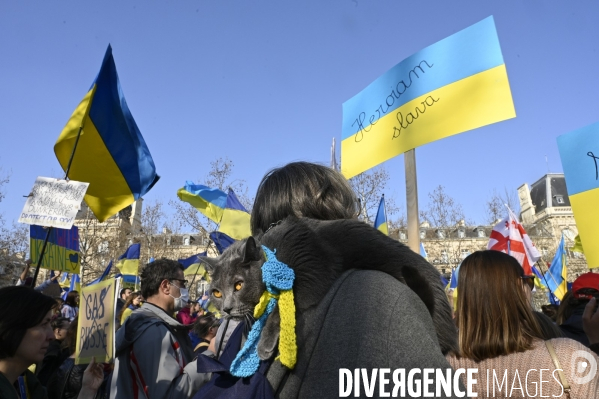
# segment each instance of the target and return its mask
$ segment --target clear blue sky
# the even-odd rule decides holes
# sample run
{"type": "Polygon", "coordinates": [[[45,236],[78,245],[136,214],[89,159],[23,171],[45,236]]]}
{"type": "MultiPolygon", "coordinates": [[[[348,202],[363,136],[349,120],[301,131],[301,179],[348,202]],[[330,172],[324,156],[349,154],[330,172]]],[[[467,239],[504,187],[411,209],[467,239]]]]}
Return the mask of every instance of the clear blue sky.
{"type": "MultiPolygon", "coordinates": [[[[518,0],[500,1],[432,1],[428,2],[343,0],[277,1],[84,1],[54,1],[0,2],[0,164],[3,173],[13,171],[0,211],[6,219],[16,221],[36,176],[60,176],[62,172],[52,150],[57,137],[98,72],[107,44],[111,44],[125,97],[147,143],[162,178],[144,199],[169,201],[184,182],[205,176],[213,159],[226,156],[235,162],[235,177],[246,180],[252,193],[266,170],[297,159],[329,163],[331,139],[336,136],[339,150],[342,104],[383,73],[413,53],[487,17],[494,15],[518,117],[417,148],[418,184],[421,208],[427,204],[427,193],[441,183],[462,206],[471,220],[484,220],[484,204],[493,189],[515,189],[524,182],[532,183],[547,172],[546,155],[550,172],[562,172],[555,137],[599,120],[599,3],[595,0],[577,1],[518,0]]],[[[403,156],[385,162],[393,181],[388,192],[405,208],[403,156]]]]}

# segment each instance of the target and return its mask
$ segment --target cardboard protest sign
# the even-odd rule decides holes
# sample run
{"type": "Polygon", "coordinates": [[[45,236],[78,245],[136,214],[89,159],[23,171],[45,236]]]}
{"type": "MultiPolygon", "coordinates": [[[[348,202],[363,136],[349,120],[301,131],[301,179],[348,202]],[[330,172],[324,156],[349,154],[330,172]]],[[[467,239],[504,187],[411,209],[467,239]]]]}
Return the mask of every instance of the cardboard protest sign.
{"type": "Polygon", "coordinates": [[[75,217],[88,187],[89,183],[80,182],[71,180],[64,180],[42,177],[38,177],[28,198],[18,221],[21,223],[60,228],[66,229],[70,229],[74,223],[75,217]]]}
{"type": "Polygon", "coordinates": [[[79,307],[78,326],[78,331],[76,345],[76,364],[88,364],[93,356],[97,362],[109,363],[114,357],[115,311],[115,293],[118,292],[117,282],[113,278],[108,280],[82,288],[79,307]]]}
{"type": "Polygon", "coordinates": [[[557,141],[566,181],[567,190],[581,241],[584,248],[584,252],[589,268],[599,268],[599,248],[595,244],[599,239],[599,227],[597,223],[599,216],[599,122],[558,137],[557,141]]]}
{"type": "Polygon", "coordinates": [[[342,141],[341,146],[342,156],[341,171],[346,177],[350,178],[402,153],[431,142],[489,124],[516,117],[506,71],[492,15],[480,22],[432,45],[409,57],[381,76],[358,94],[343,104],[342,141]]]}
{"type": "MultiPolygon", "coordinates": [[[[77,226],[73,226],[69,229],[51,229],[44,256],[42,260],[41,267],[47,269],[79,274],[80,270],[80,259],[78,230],[77,226]]],[[[37,264],[48,229],[41,226],[30,225],[30,257],[35,265],[37,264]]]]}

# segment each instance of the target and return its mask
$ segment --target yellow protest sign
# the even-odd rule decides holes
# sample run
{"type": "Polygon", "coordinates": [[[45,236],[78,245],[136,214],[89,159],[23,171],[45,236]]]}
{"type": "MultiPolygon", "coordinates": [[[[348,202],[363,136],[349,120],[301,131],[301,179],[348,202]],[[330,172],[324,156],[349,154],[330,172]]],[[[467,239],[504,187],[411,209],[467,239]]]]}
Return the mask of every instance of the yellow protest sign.
{"type": "Polygon", "coordinates": [[[115,279],[111,279],[82,288],[81,293],[78,321],[78,331],[76,345],[76,364],[88,364],[93,356],[97,362],[109,363],[114,357],[114,333],[115,293],[117,290],[115,279]]]}
{"type": "Polygon", "coordinates": [[[557,141],[566,180],[567,189],[581,242],[579,247],[584,246],[584,253],[589,268],[599,268],[599,248],[595,244],[599,238],[599,226],[597,222],[599,218],[599,168],[599,122],[560,136],[557,141]]]}
{"type": "Polygon", "coordinates": [[[343,104],[343,112],[341,154],[342,158],[341,171],[348,179],[389,159],[422,145],[486,125],[516,117],[507,75],[493,19],[489,17],[484,20],[428,47],[409,57],[384,74],[355,96],[343,104]]]}

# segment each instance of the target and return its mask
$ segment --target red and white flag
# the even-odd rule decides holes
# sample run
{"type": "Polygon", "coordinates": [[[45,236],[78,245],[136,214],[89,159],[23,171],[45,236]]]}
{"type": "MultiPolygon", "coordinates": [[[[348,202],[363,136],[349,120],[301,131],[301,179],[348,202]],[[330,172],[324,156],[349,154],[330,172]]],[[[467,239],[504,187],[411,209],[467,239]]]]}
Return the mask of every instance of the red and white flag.
{"type": "Polygon", "coordinates": [[[500,251],[508,254],[517,259],[522,266],[526,275],[533,275],[532,267],[541,256],[521,224],[518,222],[517,218],[508,206],[508,216],[505,218],[494,227],[491,233],[487,249],[500,251]]]}

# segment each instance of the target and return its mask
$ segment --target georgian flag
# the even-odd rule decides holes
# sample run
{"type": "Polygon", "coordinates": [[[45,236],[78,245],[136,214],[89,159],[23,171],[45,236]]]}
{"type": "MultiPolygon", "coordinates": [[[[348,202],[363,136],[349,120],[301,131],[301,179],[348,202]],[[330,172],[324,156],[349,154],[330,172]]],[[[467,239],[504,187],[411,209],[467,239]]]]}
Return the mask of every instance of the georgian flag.
{"type": "Polygon", "coordinates": [[[541,256],[515,215],[508,206],[508,216],[505,218],[494,227],[491,233],[487,249],[500,251],[508,254],[516,258],[523,268],[525,275],[533,275],[532,267],[541,256]]]}

